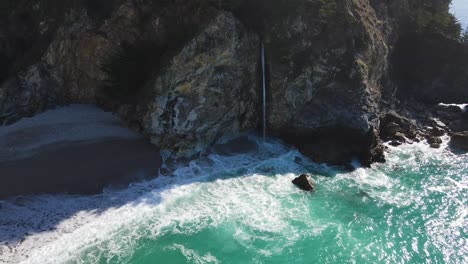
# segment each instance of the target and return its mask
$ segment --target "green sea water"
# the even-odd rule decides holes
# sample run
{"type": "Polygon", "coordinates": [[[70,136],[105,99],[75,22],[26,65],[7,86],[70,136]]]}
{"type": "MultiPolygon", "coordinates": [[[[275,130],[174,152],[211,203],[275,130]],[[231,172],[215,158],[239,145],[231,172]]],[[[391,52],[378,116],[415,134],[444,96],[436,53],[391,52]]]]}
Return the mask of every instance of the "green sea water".
{"type": "MultiPolygon", "coordinates": [[[[423,143],[388,148],[387,163],[346,173],[323,165],[314,164],[294,150],[275,141],[266,142],[253,138],[258,146],[249,152],[225,155],[215,154],[185,164],[172,173],[149,182],[138,183],[123,191],[109,192],[105,195],[93,198],[66,197],[59,199],[55,197],[42,197],[42,208],[60,206],[64,208],[81,206],[86,209],[75,211],[57,224],[53,231],[39,232],[29,237],[17,248],[16,261],[26,263],[245,263],[468,263],[468,154],[451,154],[445,147],[436,151],[423,143]],[[312,174],[317,189],[315,193],[304,193],[290,184],[293,178],[304,172],[312,174]],[[88,209],[92,203],[109,205],[103,210],[88,209]]],[[[39,207],[37,201],[26,206],[31,210],[39,207]]],[[[8,210],[20,210],[13,206],[8,210]]]]}

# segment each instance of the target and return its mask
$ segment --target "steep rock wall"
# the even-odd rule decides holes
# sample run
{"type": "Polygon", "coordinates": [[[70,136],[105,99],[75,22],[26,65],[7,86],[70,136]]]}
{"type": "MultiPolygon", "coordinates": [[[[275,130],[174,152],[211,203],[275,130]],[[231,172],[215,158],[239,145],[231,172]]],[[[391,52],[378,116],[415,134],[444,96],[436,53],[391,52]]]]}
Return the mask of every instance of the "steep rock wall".
{"type": "Polygon", "coordinates": [[[150,137],[153,143],[165,149],[176,150],[178,155],[192,155],[203,150],[206,146],[213,143],[222,136],[235,135],[253,129],[256,125],[258,116],[256,112],[259,95],[256,89],[256,74],[258,50],[259,45],[257,36],[246,31],[244,27],[231,13],[221,12],[203,29],[203,31],[187,44],[180,53],[173,58],[169,65],[156,79],[152,85],[154,97],[151,101],[142,123],[145,131],[150,137]]]}
{"type": "MultiPolygon", "coordinates": [[[[73,103],[98,103],[118,113],[157,144],[179,156],[197,153],[224,136],[239,134],[257,128],[261,109],[258,66],[260,41],[264,43],[267,53],[268,82],[267,93],[267,122],[269,135],[281,137],[318,161],[345,165],[355,156],[364,166],[383,159],[383,150],[379,137],[380,116],[385,115],[387,108],[399,108],[396,94],[405,96],[405,85],[395,81],[395,71],[402,65],[395,59],[394,45],[399,44],[402,27],[413,20],[412,14],[425,9],[427,2],[400,0],[388,1],[366,0],[274,0],[188,1],[110,0],[102,1],[76,0],[67,2],[38,0],[30,1],[20,0],[16,6],[12,0],[6,0],[9,12],[5,19],[0,19],[0,58],[7,57],[0,66],[0,78],[5,80],[0,87],[0,123],[10,123],[58,104],[73,103]],[[127,46],[132,51],[155,46],[159,51],[146,50],[136,58],[128,57],[127,46]],[[110,96],[107,92],[113,93],[123,87],[125,96],[110,96]],[[109,62],[106,70],[102,70],[102,61],[109,62]],[[39,45],[16,45],[17,41],[39,45]],[[118,55],[109,60],[109,53],[118,55]],[[136,74],[141,67],[145,74],[136,74]],[[17,30],[24,38],[18,39],[17,30]]],[[[454,63],[449,61],[435,71],[429,67],[432,77],[418,86],[410,96],[418,97],[424,87],[430,84],[429,95],[433,98],[440,90],[457,91],[468,81],[462,69],[457,80],[449,81],[454,63]]],[[[447,0],[432,1],[446,13],[447,0]]],[[[450,97],[459,99],[457,92],[451,92],[450,97]]]]}

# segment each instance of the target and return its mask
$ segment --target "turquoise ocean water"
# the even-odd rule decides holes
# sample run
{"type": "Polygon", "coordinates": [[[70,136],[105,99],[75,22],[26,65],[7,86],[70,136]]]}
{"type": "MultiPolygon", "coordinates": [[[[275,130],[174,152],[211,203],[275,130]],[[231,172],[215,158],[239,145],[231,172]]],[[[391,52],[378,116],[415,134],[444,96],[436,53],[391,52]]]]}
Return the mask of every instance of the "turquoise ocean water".
{"type": "Polygon", "coordinates": [[[178,168],[175,172],[148,182],[133,184],[130,188],[93,197],[45,196],[27,198],[3,203],[0,212],[0,262],[42,263],[468,263],[468,154],[454,155],[445,148],[435,150],[422,143],[389,148],[386,164],[378,164],[369,169],[360,168],[350,173],[344,173],[322,165],[314,164],[294,150],[274,140],[263,142],[260,138],[250,137],[257,146],[246,153],[214,154],[191,162],[178,168]],[[317,186],[316,193],[301,192],[290,183],[293,178],[304,172],[311,174],[317,186]],[[29,234],[26,239],[18,239],[23,231],[29,234]]]}

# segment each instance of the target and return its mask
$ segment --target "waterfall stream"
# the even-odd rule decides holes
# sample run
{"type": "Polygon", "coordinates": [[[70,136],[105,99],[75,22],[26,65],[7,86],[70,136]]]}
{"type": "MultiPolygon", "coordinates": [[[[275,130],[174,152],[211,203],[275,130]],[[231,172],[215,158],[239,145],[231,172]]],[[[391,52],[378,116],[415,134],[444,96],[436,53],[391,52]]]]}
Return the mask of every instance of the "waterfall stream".
{"type": "Polygon", "coordinates": [[[265,66],[265,50],[263,42],[262,45],[261,53],[262,67],[262,88],[263,86],[262,93],[263,98],[262,103],[262,109],[263,121],[262,125],[263,133],[263,138],[267,137],[266,136],[266,76],[265,71],[266,73],[265,66]]]}

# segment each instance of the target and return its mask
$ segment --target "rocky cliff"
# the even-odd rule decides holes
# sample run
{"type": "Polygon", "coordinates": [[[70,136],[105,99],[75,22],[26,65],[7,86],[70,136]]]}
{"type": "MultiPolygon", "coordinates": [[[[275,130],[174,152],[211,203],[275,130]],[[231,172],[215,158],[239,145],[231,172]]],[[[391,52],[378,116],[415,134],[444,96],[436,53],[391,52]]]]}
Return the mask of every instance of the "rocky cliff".
{"type": "MultiPolygon", "coordinates": [[[[277,136],[294,145],[317,161],[344,165],[356,157],[364,166],[384,159],[380,135],[389,141],[396,137],[387,128],[389,111],[398,116],[411,116],[412,110],[403,106],[413,102],[436,103],[467,102],[468,60],[464,60],[468,48],[454,40],[456,28],[448,11],[448,0],[429,1],[319,0],[238,0],[214,1],[207,0],[175,1],[127,0],[21,1],[3,0],[0,22],[0,57],[4,59],[0,67],[0,122],[7,124],[60,104],[75,103],[97,103],[116,112],[158,145],[177,156],[195,154],[225,136],[235,136],[258,128],[261,114],[261,95],[259,61],[261,43],[265,45],[267,58],[267,131],[272,136],[277,136]],[[425,56],[441,50],[440,56],[425,56]]],[[[414,125],[415,129],[431,123],[427,120],[414,125]]],[[[414,138],[426,136],[415,133],[414,138]]]]}

